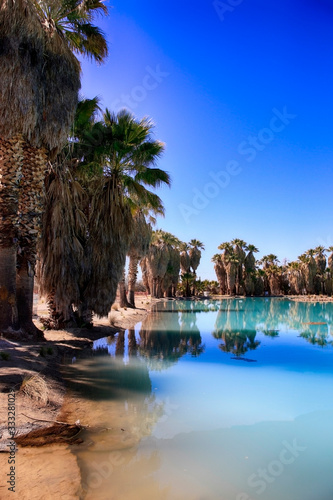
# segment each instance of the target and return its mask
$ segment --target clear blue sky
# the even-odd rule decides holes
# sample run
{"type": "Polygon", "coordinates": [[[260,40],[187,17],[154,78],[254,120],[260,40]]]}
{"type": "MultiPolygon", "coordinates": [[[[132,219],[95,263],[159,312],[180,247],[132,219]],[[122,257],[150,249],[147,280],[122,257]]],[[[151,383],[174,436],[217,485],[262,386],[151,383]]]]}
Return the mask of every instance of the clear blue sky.
{"type": "Polygon", "coordinates": [[[197,273],[201,278],[215,279],[211,258],[220,243],[237,237],[256,245],[260,251],[258,257],[268,253],[276,253],[281,261],[285,258],[292,260],[309,248],[333,245],[333,172],[332,122],[333,117],[333,0],[249,0],[203,1],[112,0],[109,18],[96,21],[108,35],[110,54],[106,64],[99,66],[83,61],[82,93],[86,97],[101,96],[103,106],[116,111],[123,107],[130,108],[138,118],[149,116],[154,120],[156,137],[166,143],[166,151],[159,165],[171,174],[172,188],[158,191],[165,204],[166,216],[156,225],[186,241],[196,237],[207,246],[197,273]]]}

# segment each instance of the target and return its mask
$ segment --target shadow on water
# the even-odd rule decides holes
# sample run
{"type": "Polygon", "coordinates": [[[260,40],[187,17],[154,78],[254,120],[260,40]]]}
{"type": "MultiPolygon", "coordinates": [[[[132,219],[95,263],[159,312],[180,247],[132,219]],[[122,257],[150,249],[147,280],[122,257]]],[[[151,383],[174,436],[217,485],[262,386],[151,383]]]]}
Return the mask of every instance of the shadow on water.
{"type": "Polygon", "coordinates": [[[83,360],[79,363],[74,365],[68,365],[64,367],[64,376],[67,380],[72,391],[85,398],[96,400],[122,399],[126,394],[131,395],[137,393],[144,395],[149,395],[152,388],[148,369],[145,363],[138,360],[134,363],[130,363],[126,365],[120,360],[100,356],[97,363],[94,357],[87,360],[83,360]]]}

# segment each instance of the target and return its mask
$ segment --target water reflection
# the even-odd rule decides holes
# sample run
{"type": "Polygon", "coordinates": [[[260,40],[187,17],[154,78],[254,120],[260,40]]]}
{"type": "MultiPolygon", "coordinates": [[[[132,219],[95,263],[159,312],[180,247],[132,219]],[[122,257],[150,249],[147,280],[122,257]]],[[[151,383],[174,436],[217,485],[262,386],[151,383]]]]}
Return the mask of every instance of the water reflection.
{"type": "Polygon", "coordinates": [[[333,458],[333,453],[327,444],[332,438],[332,345],[331,326],[333,306],[329,304],[302,304],[286,300],[264,299],[227,299],[211,302],[181,301],[166,301],[158,304],[156,311],[137,327],[96,342],[94,356],[67,368],[72,389],[81,395],[80,403],[73,413],[85,424],[92,422],[111,428],[108,432],[97,433],[90,429],[89,445],[74,448],[82,471],[86,500],[156,500],[235,499],[239,497],[255,498],[255,490],[249,486],[248,478],[263,468],[267,469],[280,455],[285,442],[302,446],[304,453],[266,488],[264,500],[301,499],[307,500],[331,498],[332,484],[329,468],[333,458]],[[252,363],[235,362],[235,360],[256,361],[252,363]],[[314,484],[305,484],[308,477],[314,484]]]}
{"type": "MultiPolygon", "coordinates": [[[[121,331],[115,336],[99,340],[94,343],[95,352],[108,353],[113,356],[122,357],[126,363],[129,358],[138,357],[145,360],[148,368],[154,370],[166,369],[176,363],[181,357],[188,355],[195,357],[200,356],[204,351],[201,334],[197,324],[197,313],[212,311],[212,307],[203,305],[205,309],[198,310],[195,303],[190,304],[170,302],[161,302],[156,310],[143,321],[138,332],[131,328],[127,332],[121,331]],[[165,316],[165,312],[172,313],[165,316]]],[[[214,309],[218,306],[213,303],[214,309]]]]}
{"type": "Polygon", "coordinates": [[[257,299],[235,300],[225,299],[217,302],[219,308],[212,334],[217,339],[221,338],[225,342],[219,346],[223,352],[229,352],[239,356],[243,355],[249,350],[253,350],[260,346],[261,342],[255,338],[260,334],[275,339],[280,338],[280,332],[297,331],[300,337],[313,345],[324,347],[333,345],[331,326],[333,314],[333,303],[306,303],[290,301],[286,299],[257,299]]]}

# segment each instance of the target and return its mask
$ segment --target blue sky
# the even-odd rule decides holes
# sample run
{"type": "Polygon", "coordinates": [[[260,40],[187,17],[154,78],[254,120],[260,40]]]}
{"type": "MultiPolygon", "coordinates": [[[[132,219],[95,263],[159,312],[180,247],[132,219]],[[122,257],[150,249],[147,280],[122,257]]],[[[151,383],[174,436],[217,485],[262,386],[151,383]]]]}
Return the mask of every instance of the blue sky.
{"type": "Polygon", "coordinates": [[[112,0],[109,18],[96,20],[108,36],[110,54],[106,64],[98,66],[87,61],[83,62],[82,94],[86,97],[101,96],[102,106],[116,111],[126,106],[139,118],[150,116],[155,124],[155,137],[166,143],[166,152],[158,165],[170,173],[173,187],[158,190],[165,204],[166,217],[158,220],[157,226],[171,232],[186,242],[195,237],[207,246],[197,273],[201,278],[215,279],[211,258],[220,243],[237,237],[256,245],[260,251],[258,257],[270,253],[292,260],[309,248],[333,245],[332,163],[333,75],[333,0],[252,0],[200,1],[112,0]]]}

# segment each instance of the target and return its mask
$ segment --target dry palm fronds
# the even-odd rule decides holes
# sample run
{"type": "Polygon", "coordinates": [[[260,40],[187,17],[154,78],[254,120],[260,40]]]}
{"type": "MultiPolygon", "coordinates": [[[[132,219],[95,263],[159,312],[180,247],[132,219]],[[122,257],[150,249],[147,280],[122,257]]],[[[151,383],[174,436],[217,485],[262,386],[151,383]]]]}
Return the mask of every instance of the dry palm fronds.
{"type": "Polygon", "coordinates": [[[48,402],[48,395],[49,391],[46,383],[44,378],[38,374],[33,375],[25,377],[21,385],[20,390],[26,395],[32,399],[40,401],[45,404],[48,402]]]}

